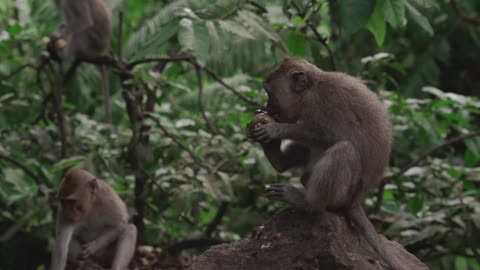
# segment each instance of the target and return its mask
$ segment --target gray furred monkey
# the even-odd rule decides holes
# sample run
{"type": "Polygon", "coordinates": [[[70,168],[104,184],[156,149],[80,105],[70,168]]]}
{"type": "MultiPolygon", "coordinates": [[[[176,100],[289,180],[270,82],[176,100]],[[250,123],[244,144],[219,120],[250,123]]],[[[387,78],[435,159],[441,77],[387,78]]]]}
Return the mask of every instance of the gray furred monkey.
{"type": "Polygon", "coordinates": [[[112,270],[127,270],[128,265],[134,254],[136,244],[137,232],[136,227],[132,224],[128,224],[128,215],[126,206],[117,194],[105,181],[98,179],[87,171],[78,168],[74,168],[67,171],[60,186],[57,196],[60,202],[57,217],[55,244],[52,254],[50,270],[64,270],[68,266],[74,269],[83,268],[88,260],[112,270]]]}
{"type": "MultiPolygon", "coordinates": [[[[54,32],[45,40],[48,50],[54,59],[63,61],[69,59],[74,58],[74,62],[65,75],[65,81],[69,80],[82,60],[97,58],[102,56],[109,45],[112,37],[112,31],[113,25],[111,12],[102,0],[54,0],[56,6],[63,16],[63,20],[54,32]]],[[[111,123],[111,112],[109,98],[109,88],[105,65],[97,65],[101,75],[103,95],[104,95],[105,117],[107,123],[111,123]]]]}
{"type": "Polygon", "coordinates": [[[288,58],[265,79],[264,85],[268,98],[266,113],[275,120],[262,124],[258,124],[257,115],[249,126],[248,136],[261,144],[267,158],[275,170],[283,172],[293,167],[303,167],[302,183],[305,189],[300,190],[288,184],[273,184],[266,188],[266,196],[270,199],[286,203],[297,209],[318,214],[326,210],[341,211],[355,224],[378,254],[395,270],[408,270],[382,242],[363,210],[361,204],[367,193],[379,183],[388,164],[391,149],[392,131],[387,111],[372,92],[358,80],[346,74],[334,72],[325,72],[303,60],[288,58]],[[281,141],[287,139],[293,141],[282,151],[280,147],[281,141]]]}

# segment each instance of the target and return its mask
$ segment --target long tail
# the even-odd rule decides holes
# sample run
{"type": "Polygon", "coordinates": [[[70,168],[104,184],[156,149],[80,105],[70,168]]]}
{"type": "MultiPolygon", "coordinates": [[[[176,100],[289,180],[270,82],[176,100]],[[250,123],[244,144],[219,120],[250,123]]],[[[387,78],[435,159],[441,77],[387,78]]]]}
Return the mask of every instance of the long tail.
{"type": "Polygon", "coordinates": [[[384,244],[376,232],[374,227],[367,217],[361,205],[358,204],[353,207],[347,214],[349,218],[353,221],[355,225],[361,232],[364,236],[368,242],[382,259],[390,265],[393,270],[414,270],[409,267],[404,263],[399,262],[397,258],[394,253],[394,251],[384,244]]]}

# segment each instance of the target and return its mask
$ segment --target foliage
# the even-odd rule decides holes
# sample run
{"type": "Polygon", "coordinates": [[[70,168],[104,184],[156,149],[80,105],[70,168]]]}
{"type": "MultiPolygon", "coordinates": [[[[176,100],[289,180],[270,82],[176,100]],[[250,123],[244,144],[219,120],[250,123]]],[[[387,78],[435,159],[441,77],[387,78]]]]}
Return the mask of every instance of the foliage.
{"type": "MultiPolygon", "coordinates": [[[[225,87],[223,81],[254,102],[263,104],[267,97],[260,91],[263,78],[287,53],[307,59],[323,69],[343,71],[362,78],[390,110],[394,127],[394,146],[389,173],[398,171],[427,150],[453,137],[478,130],[480,102],[476,96],[480,88],[479,67],[480,27],[463,22],[447,0],[373,0],[311,1],[289,0],[249,1],[243,0],[201,1],[108,1],[115,15],[124,10],[122,41],[114,38],[110,49],[116,54],[121,43],[123,57],[128,61],[187,53],[193,54],[200,65],[219,75],[221,82],[203,69],[201,94],[195,66],[186,61],[170,63],[163,69],[152,63],[135,67],[130,83],[144,96],[154,96],[153,119],[145,119],[147,141],[137,146],[138,159],[133,162],[131,143],[133,131],[126,109],[119,78],[113,71],[109,73],[114,130],[103,123],[103,103],[99,89],[100,82],[93,65],[83,64],[66,90],[64,108],[68,122],[68,144],[71,154],[66,160],[59,157],[60,140],[53,106],[43,102],[50,90],[48,81],[43,75],[38,80],[36,70],[27,67],[14,76],[6,77],[26,63],[36,63],[43,48],[42,37],[48,35],[61,19],[50,1],[19,0],[0,2],[0,55],[0,156],[13,158],[34,172],[35,178],[7,159],[0,159],[0,268],[11,268],[12,263],[26,263],[25,270],[49,263],[47,253],[24,262],[11,243],[38,243],[41,249],[52,244],[54,191],[64,168],[81,165],[110,182],[127,203],[132,214],[137,213],[135,191],[139,177],[145,180],[141,197],[145,204],[145,232],[141,243],[163,246],[182,240],[204,236],[220,205],[227,202],[229,208],[212,237],[232,241],[246,235],[281,205],[268,202],[262,195],[264,185],[271,182],[298,181],[296,173],[277,174],[266,160],[260,148],[245,137],[245,128],[257,107],[244,101],[225,87]],[[135,165],[139,161],[143,166],[141,172],[135,165]]],[[[375,191],[365,202],[378,228],[388,236],[399,241],[433,269],[479,269],[480,194],[477,187],[480,182],[480,138],[476,137],[441,148],[386,186],[380,213],[374,213],[375,191]]],[[[465,0],[459,5],[465,16],[475,17],[480,5],[476,0],[465,0]]],[[[119,32],[119,21],[116,15],[115,33],[119,32]]]]}

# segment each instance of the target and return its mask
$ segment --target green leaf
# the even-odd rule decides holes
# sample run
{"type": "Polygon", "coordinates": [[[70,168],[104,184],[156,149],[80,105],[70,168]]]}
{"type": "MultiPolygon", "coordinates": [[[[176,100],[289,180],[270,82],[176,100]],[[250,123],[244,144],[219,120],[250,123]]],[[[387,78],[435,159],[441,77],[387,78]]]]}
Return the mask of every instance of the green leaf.
{"type": "Polygon", "coordinates": [[[178,40],[183,49],[187,51],[193,51],[194,35],[193,24],[192,20],[187,18],[183,18],[180,22],[181,27],[178,33],[178,40]]]}
{"type": "Polygon", "coordinates": [[[210,41],[208,29],[204,21],[200,20],[192,20],[185,18],[180,21],[181,28],[178,34],[178,38],[179,42],[184,50],[188,51],[192,51],[198,60],[201,65],[205,64],[209,56],[210,45],[210,41]]]}
{"type": "Polygon", "coordinates": [[[403,0],[384,0],[384,14],[389,24],[393,27],[398,27],[402,25],[403,25],[406,20],[405,15],[405,5],[403,0]]]}
{"type": "Polygon", "coordinates": [[[11,35],[15,36],[19,35],[22,31],[22,27],[20,25],[16,24],[11,26],[10,26],[8,30],[8,31],[11,35]]]}
{"type": "Polygon", "coordinates": [[[415,22],[422,28],[431,36],[433,36],[434,32],[432,27],[426,18],[411,4],[406,0],[404,2],[406,6],[409,11],[410,15],[415,22]]]}
{"type": "Polygon", "coordinates": [[[297,56],[302,57],[306,55],[308,48],[308,44],[306,40],[303,36],[296,32],[291,32],[288,37],[288,48],[290,53],[297,56]]]}
{"type": "Polygon", "coordinates": [[[357,31],[363,27],[368,21],[371,15],[374,10],[376,1],[374,0],[344,0],[339,2],[340,4],[340,11],[342,23],[345,29],[346,34],[349,35],[357,31]]]}
{"type": "Polygon", "coordinates": [[[247,30],[244,26],[237,22],[232,20],[220,20],[219,23],[220,27],[227,32],[237,35],[244,38],[250,39],[254,39],[253,35],[247,30]]]}
{"type": "Polygon", "coordinates": [[[367,29],[369,29],[373,34],[378,45],[381,46],[383,43],[385,38],[386,30],[386,26],[383,9],[384,9],[384,0],[377,0],[377,3],[375,7],[374,11],[367,24],[367,29]]]}
{"type": "Polygon", "coordinates": [[[410,198],[407,203],[409,211],[413,214],[415,214],[419,212],[423,207],[424,203],[424,198],[420,196],[416,196],[411,198],[410,198]]]}

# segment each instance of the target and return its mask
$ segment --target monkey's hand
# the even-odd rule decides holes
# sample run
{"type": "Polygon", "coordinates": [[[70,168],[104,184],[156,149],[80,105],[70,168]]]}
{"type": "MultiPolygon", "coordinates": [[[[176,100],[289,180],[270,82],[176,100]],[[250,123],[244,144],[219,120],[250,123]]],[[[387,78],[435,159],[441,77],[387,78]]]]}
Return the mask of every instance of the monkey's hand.
{"type": "Polygon", "coordinates": [[[298,210],[303,211],[308,211],[308,204],[305,198],[304,192],[288,184],[272,184],[267,186],[265,195],[268,199],[273,200],[279,201],[287,204],[298,210]]]}
{"type": "Polygon", "coordinates": [[[99,248],[97,242],[98,241],[93,240],[87,243],[82,246],[82,250],[80,254],[80,258],[83,259],[85,259],[89,257],[97,252],[99,248]]]}
{"type": "Polygon", "coordinates": [[[249,132],[248,136],[252,139],[262,144],[267,144],[273,141],[282,139],[280,135],[282,124],[277,123],[273,122],[269,122],[269,123],[264,124],[257,127],[252,130],[249,130],[249,132]]]}

